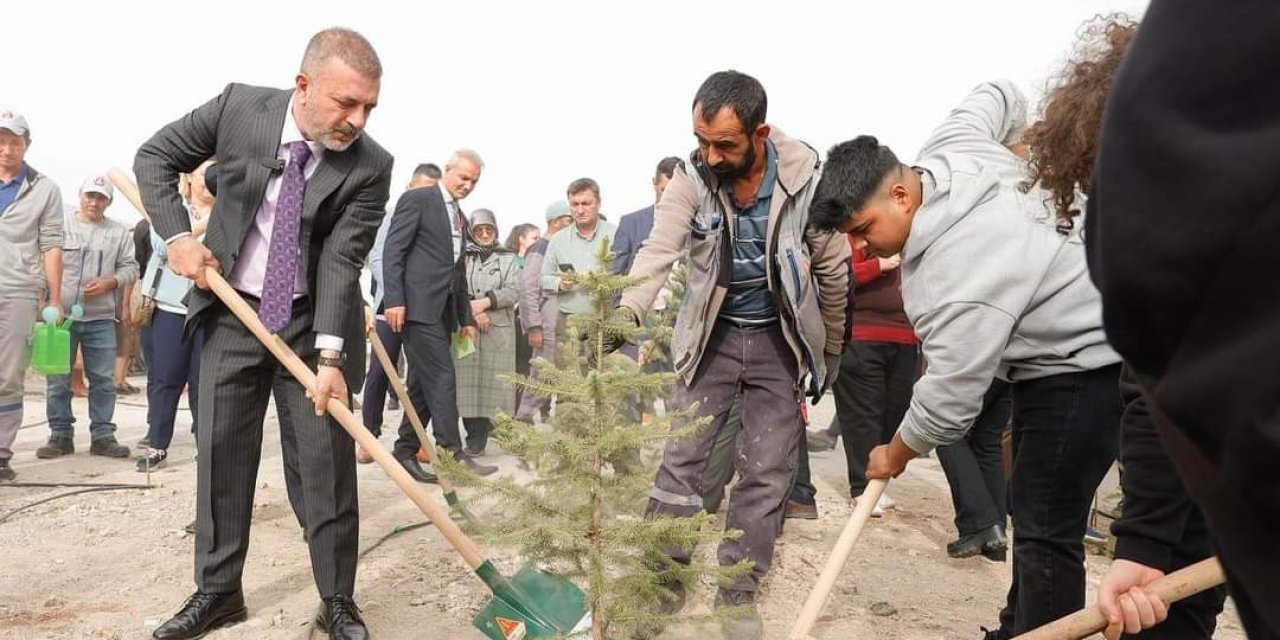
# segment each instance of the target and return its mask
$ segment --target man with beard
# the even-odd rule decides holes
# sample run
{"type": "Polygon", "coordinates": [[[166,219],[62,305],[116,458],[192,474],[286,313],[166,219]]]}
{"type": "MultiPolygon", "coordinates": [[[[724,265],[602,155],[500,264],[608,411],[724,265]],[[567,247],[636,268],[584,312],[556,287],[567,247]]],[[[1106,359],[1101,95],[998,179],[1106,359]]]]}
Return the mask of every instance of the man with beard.
{"type": "Polygon", "coordinates": [[[196,591],[175,616],[157,628],[152,637],[163,640],[195,638],[248,617],[241,587],[266,408],[275,394],[288,495],[308,542],[314,579],[324,605],[317,621],[333,638],[360,639],[369,637],[353,598],[358,541],[357,491],[352,439],[324,410],[329,398],[347,402],[364,371],[359,274],[389,196],[392,156],[362,132],[371,111],[377,105],[382,69],[377,53],[363,36],[349,29],[331,28],[314,35],[307,48],[293,90],[284,90],[231,84],[217,97],[165,127],[141,147],[134,162],[142,197],[159,236],[166,240],[170,269],[197,282],[188,307],[187,331],[204,327],[195,547],[196,591]],[[318,372],[314,388],[305,389],[207,289],[204,269],[218,268],[256,310],[264,325],[318,372]],[[178,173],[194,171],[207,157],[218,156],[220,188],[204,245],[194,238],[177,187],[178,173]]]}
{"type": "MultiPolygon", "coordinates": [[[[678,167],[656,207],[654,229],[636,256],[629,275],[646,277],[648,281],[623,293],[620,306],[640,320],[662,288],[673,265],[688,246],[689,275],[670,351],[678,378],[673,404],[679,410],[697,403],[697,414],[711,418],[710,425],[689,438],[669,441],[651,493],[646,517],[690,517],[704,507],[700,489],[709,454],[737,395],[741,396],[741,428],[735,461],[739,478],[730,498],[726,527],[743,531],[742,537],[721,542],[718,555],[722,567],[749,560],[755,566],[718,591],[717,606],[742,605],[749,614],[725,623],[725,638],[761,638],[761,624],[753,608],[760,581],[769,569],[795,467],[803,423],[800,409],[806,392],[819,399],[832,384],[845,341],[850,248],[843,235],[811,229],[808,211],[821,166],[816,150],[766,124],[766,92],[756,79],[733,70],[713,74],[700,86],[692,105],[692,124],[698,147],[691,157],[692,171],[678,167]]],[[[673,579],[664,584],[674,597],[662,607],[671,613],[682,607],[686,586],[673,579]]],[[[671,560],[688,565],[693,549],[676,549],[671,560]]]]}

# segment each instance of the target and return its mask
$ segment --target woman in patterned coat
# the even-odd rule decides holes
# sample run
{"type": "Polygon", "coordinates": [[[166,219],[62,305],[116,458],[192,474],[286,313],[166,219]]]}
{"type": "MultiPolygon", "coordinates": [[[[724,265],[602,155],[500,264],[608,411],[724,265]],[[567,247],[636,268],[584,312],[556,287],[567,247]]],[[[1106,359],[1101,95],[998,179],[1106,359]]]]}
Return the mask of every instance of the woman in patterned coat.
{"type": "Polygon", "coordinates": [[[465,255],[468,291],[478,331],[474,353],[455,360],[459,414],[467,433],[465,451],[474,456],[483,455],[492,425],[492,418],[499,411],[515,414],[516,390],[512,385],[501,380],[501,375],[514,373],[516,369],[516,344],[515,305],[518,299],[518,274],[517,255],[505,249],[498,243],[496,218],[491,210],[479,209],[471,213],[471,231],[474,241],[467,246],[465,255]]]}

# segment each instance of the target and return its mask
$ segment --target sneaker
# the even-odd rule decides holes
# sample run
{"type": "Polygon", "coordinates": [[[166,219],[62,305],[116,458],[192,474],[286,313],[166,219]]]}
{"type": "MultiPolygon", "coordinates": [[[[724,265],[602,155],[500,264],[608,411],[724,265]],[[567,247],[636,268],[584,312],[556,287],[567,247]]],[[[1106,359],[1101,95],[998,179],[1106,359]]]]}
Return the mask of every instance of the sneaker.
{"type": "Polygon", "coordinates": [[[737,611],[721,623],[722,635],[726,640],[763,640],[763,627],[761,618],[756,608],[755,592],[722,588],[718,590],[715,605],[717,609],[725,607],[734,607],[737,611]]]}
{"type": "Polygon", "coordinates": [[[10,466],[10,463],[8,459],[0,459],[0,482],[14,481],[16,478],[16,472],[14,472],[10,466]]]}
{"type": "Polygon", "coordinates": [[[789,499],[785,506],[784,519],[796,519],[815,520],[819,518],[818,510],[815,504],[804,503],[797,500],[789,499]]]}
{"type": "Polygon", "coordinates": [[[91,441],[90,455],[95,455],[116,458],[127,458],[130,454],[130,449],[123,445],[119,444],[114,436],[107,436],[99,439],[91,441]]]}
{"type": "Polygon", "coordinates": [[[167,458],[167,450],[152,449],[148,448],[146,454],[138,458],[136,462],[136,471],[144,473],[148,471],[157,469],[165,465],[167,458]]]}
{"type": "MultiPolygon", "coordinates": [[[[879,518],[883,516],[887,510],[896,508],[896,502],[894,501],[885,494],[882,494],[873,507],[870,515],[874,518],[879,518]]],[[[852,507],[856,509],[861,496],[857,496],[851,500],[852,507]]]]}
{"type": "Polygon", "coordinates": [[[72,437],[54,436],[50,436],[46,444],[38,448],[36,452],[36,457],[42,459],[51,459],[74,453],[75,449],[72,437]]]}
{"type": "Polygon", "coordinates": [[[837,436],[831,434],[825,430],[815,432],[811,431],[807,433],[807,444],[809,452],[822,452],[832,450],[836,445],[838,440],[837,436]]]}

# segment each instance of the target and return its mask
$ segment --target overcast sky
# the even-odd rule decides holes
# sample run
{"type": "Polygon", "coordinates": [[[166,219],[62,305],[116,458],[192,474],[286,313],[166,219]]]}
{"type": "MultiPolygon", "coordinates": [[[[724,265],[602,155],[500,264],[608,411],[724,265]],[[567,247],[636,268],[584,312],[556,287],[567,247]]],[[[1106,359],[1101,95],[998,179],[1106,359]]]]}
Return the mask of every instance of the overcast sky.
{"type": "MultiPolygon", "coordinates": [[[[290,88],[308,38],[326,26],[343,25],[362,31],[380,53],[384,68],[381,97],[366,131],[396,156],[391,199],[393,204],[418,162],[443,162],[455,147],[475,148],[487,162],[480,184],[463,206],[493,208],[504,231],[520,221],[542,221],[542,210],[576,177],[591,176],[602,185],[602,210],[612,219],[652,203],[651,175],[658,160],[670,154],[685,157],[694,145],[689,106],[699,84],[709,73],[730,67],[760,78],[769,95],[768,122],[820,149],[865,132],[876,135],[907,159],[968,89],[985,80],[1009,77],[1035,96],[1065,59],[1080,23],[1101,12],[1141,13],[1146,1],[1059,0],[676,2],[327,2],[220,1],[216,2],[20,2],[9,8],[3,46],[8,53],[0,105],[27,116],[34,140],[27,161],[59,183],[70,206],[82,179],[113,165],[130,170],[135,150],[157,129],[217,94],[228,81],[290,88]]],[[[107,213],[130,223],[137,218],[123,197],[107,213]]]]}

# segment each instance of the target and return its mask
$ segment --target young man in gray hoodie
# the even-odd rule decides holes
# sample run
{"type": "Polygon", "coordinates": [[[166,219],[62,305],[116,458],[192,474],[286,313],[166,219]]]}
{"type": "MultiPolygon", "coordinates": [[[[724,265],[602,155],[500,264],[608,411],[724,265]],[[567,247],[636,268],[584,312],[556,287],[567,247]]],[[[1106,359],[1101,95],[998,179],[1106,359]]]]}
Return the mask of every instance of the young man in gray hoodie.
{"type": "MultiPolygon", "coordinates": [[[[130,450],[116,441],[113,417],[116,399],[114,368],[117,353],[116,326],[117,290],[122,291],[138,279],[131,228],[104,216],[113,196],[113,188],[105,176],[97,175],[84,180],[79,193],[80,207],[75,213],[66,217],[61,296],[65,314],[76,305],[83,307],[83,316],[71,326],[71,350],[74,355],[78,346],[83,355],[89,388],[91,454],[119,458],[129,457],[130,450]]],[[[35,452],[38,458],[54,458],[74,452],[74,417],[71,406],[70,375],[48,376],[47,413],[51,434],[47,443],[35,452]]]]}
{"type": "Polygon", "coordinates": [[[840,229],[881,257],[901,253],[903,305],[920,339],[927,370],[914,387],[911,406],[892,442],[871,451],[867,479],[896,478],[912,458],[963,437],[980,411],[985,393],[996,377],[1012,384],[1015,460],[1009,488],[1014,526],[1013,579],[999,629],[986,635],[994,640],[1020,634],[1083,607],[1085,595],[1083,536],[1092,494],[1115,457],[1120,439],[1119,357],[1108,344],[1103,330],[1099,295],[1089,278],[1079,228],[1060,228],[1043,192],[1025,187],[1027,165],[1008,148],[1020,141],[1026,110],[1026,99],[1009,81],[979,85],[930,137],[914,166],[904,165],[873,137],[863,136],[831,148],[814,200],[811,222],[821,229],[840,229]]]}
{"type": "Polygon", "coordinates": [[[23,116],[7,110],[0,110],[0,482],[14,480],[16,476],[9,463],[13,453],[11,448],[23,419],[24,376],[30,354],[28,342],[41,299],[57,309],[61,306],[60,290],[63,232],[62,202],[59,188],[53,181],[26,163],[25,156],[31,142],[29,125],[23,116]]]}

